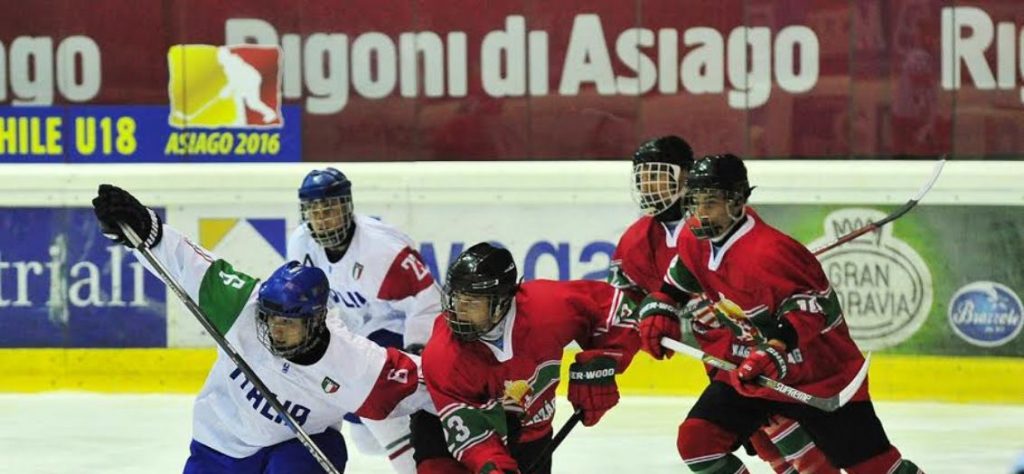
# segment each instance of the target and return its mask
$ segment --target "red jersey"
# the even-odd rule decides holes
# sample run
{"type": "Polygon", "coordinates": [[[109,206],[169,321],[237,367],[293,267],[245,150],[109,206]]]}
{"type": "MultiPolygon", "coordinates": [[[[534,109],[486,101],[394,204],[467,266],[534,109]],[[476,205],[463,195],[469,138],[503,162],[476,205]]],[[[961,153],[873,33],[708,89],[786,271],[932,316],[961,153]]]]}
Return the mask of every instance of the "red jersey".
{"type": "Polygon", "coordinates": [[[661,288],[666,269],[677,254],[676,245],[680,231],[685,227],[681,222],[673,229],[650,216],[644,216],[633,223],[622,235],[613,255],[610,268],[609,283],[618,288],[639,290],[644,294],[657,291],[661,288]]]}
{"type": "Polygon", "coordinates": [[[517,441],[527,442],[539,439],[550,432],[555,408],[554,396],[559,380],[563,349],[574,340],[584,349],[602,348],[619,352],[617,372],[625,370],[639,346],[633,303],[607,283],[594,281],[559,281],[537,280],[520,284],[514,303],[501,323],[502,335],[496,342],[461,341],[452,334],[443,318],[437,318],[431,338],[422,356],[423,374],[445,431],[448,448],[455,457],[473,472],[478,472],[485,463],[492,462],[500,469],[518,469],[504,442],[507,431],[505,411],[522,412],[522,428],[517,441]]]}
{"type": "MultiPolygon", "coordinates": [[[[710,300],[743,312],[743,316],[735,319],[741,330],[729,330],[723,325],[701,333],[695,324],[695,334],[706,353],[738,363],[746,357],[757,340],[759,330],[778,326],[778,318],[785,318],[796,332],[795,347],[788,347],[788,358],[793,370],[786,383],[813,395],[827,397],[835,395],[853,379],[864,359],[849,333],[837,296],[814,255],[798,242],[765,223],[755,213],[748,213],[733,234],[719,246],[713,247],[710,241],[697,239],[690,231],[681,233],[678,243],[678,258],[669,269],[665,281],[688,293],[704,293],[710,300]]],[[[733,384],[741,394],[788,402],[793,401],[773,390],[750,384],[733,384]]],[[[715,379],[732,384],[726,372],[717,371],[715,379]]],[[[854,399],[867,399],[866,382],[854,399]]]]}

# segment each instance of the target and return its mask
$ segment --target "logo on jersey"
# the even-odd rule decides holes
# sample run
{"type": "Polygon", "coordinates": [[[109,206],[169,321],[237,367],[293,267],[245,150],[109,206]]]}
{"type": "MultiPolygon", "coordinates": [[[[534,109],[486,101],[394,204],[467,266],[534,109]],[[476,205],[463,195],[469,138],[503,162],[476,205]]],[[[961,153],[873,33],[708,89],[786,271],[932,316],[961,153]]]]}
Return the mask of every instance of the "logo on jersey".
{"type": "Polygon", "coordinates": [[[504,391],[502,403],[507,409],[511,409],[522,412],[528,406],[532,403],[533,393],[533,389],[527,380],[516,380],[514,381],[503,381],[504,391]]]}
{"type": "Polygon", "coordinates": [[[1014,339],[1020,332],[1024,323],[1024,306],[1016,293],[1005,285],[989,281],[977,281],[961,287],[953,296],[948,306],[948,320],[951,327],[958,336],[973,345],[984,347],[995,347],[1000,346],[1014,339]]]}
{"type": "MultiPolygon", "coordinates": [[[[865,235],[826,253],[819,257],[824,270],[837,294],[852,336],[861,348],[867,350],[878,350],[895,346],[909,338],[923,325],[931,309],[933,297],[932,278],[927,264],[920,254],[906,242],[892,235],[899,222],[865,235]]],[[[808,244],[808,248],[817,248],[871,222],[883,218],[886,214],[879,210],[860,208],[848,208],[832,212],[824,219],[825,235],[808,244]]]]}
{"type": "Polygon", "coordinates": [[[356,262],[353,267],[352,272],[352,276],[354,280],[358,280],[361,276],[364,268],[362,264],[356,262]]]}
{"type": "Polygon", "coordinates": [[[340,389],[340,385],[328,377],[324,377],[323,382],[322,380],[321,386],[324,392],[330,394],[336,393],[340,389]]]}
{"type": "Polygon", "coordinates": [[[545,412],[543,404],[537,405],[538,398],[542,396],[545,392],[557,385],[559,378],[560,360],[549,360],[540,364],[529,379],[507,380],[503,382],[503,393],[501,399],[502,404],[506,410],[529,414],[533,414],[545,412]]]}
{"type": "Polygon", "coordinates": [[[172,46],[167,53],[170,80],[169,85],[170,113],[168,121],[171,126],[179,129],[190,128],[280,128],[283,124],[281,109],[281,50],[279,46],[257,45],[224,46],[187,44],[172,46]]]}
{"type": "Polygon", "coordinates": [[[719,292],[719,301],[713,304],[713,312],[717,317],[718,322],[727,324],[739,342],[746,344],[753,344],[765,340],[756,326],[750,320],[751,317],[766,315],[766,305],[760,305],[748,311],[744,310],[740,305],[729,299],[719,292]]]}

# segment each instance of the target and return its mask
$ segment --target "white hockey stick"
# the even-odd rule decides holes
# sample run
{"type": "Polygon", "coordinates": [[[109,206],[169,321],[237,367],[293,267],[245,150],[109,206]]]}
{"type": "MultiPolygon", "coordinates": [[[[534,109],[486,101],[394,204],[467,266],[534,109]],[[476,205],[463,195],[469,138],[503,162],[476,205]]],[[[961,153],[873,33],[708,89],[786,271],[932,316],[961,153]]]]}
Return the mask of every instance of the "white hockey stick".
{"type": "MultiPolygon", "coordinates": [[[[828,398],[823,398],[808,394],[778,381],[764,376],[758,376],[756,383],[801,402],[827,412],[833,412],[846,404],[855,395],[867,376],[871,355],[868,353],[863,364],[851,382],[836,395],[828,398]]],[[[680,341],[664,337],[660,341],[663,347],[694,358],[721,370],[732,371],[737,368],[736,364],[726,360],[715,357],[680,341]]]]}
{"type": "Polygon", "coordinates": [[[313,456],[324,470],[330,474],[341,474],[337,469],[292,416],[281,404],[273,394],[232,346],[215,328],[203,311],[181,286],[178,282],[174,280],[161,262],[154,256],[149,248],[142,246],[142,241],[132,228],[124,223],[119,223],[120,228],[128,240],[144,257],[168,287],[174,292],[221,348],[267,400],[273,409],[284,419],[303,445],[313,456]]]}
{"type": "Polygon", "coordinates": [[[819,255],[856,238],[867,233],[877,230],[886,224],[899,218],[914,208],[917,204],[928,192],[933,186],[939,177],[946,161],[946,157],[944,154],[934,166],[932,173],[928,181],[919,189],[918,193],[901,206],[878,221],[872,222],[841,237],[828,244],[812,251],[815,256],[819,255]]]}
{"type": "Polygon", "coordinates": [[[183,111],[179,110],[174,110],[172,113],[173,116],[178,119],[184,121],[190,121],[197,117],[204,112],[213,105],[221,99],[215,98],[210,100],[206,103],[190,114],[186,115],[183,111]]]}

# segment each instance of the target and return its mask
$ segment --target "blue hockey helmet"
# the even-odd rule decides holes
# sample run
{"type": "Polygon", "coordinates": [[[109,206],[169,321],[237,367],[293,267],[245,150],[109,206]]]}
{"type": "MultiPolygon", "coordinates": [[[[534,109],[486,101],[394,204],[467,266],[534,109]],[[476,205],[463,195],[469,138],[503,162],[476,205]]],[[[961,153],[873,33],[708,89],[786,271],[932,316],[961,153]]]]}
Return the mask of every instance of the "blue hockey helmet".
{"type": "Polygon", "coordinates": [[[298,191],[302,219],[308,227],[315,241],[327,249],[342,249],[350,237],[354,228],[354,211],[352,199],[352,183],[342,172],[331,167],[320,170],[313,170],[306,175],[298,191]]]}
{"type": "Polygon", "coordinates": [[[296,261],[290,261],[277,269],[259,287],[257,302],[257,327],[260,341],[275,355],[286,358],[300,355],[316,345],[326,334],[325,320],[330,289],[327,276],[320,268],[302,265],[296,261]],[[277,340],[283,336],[276,335],[273,326],[282,326],[282,333],[288,330],[283,326],[304,324],[302,338],[295,341],[277,340]]]}

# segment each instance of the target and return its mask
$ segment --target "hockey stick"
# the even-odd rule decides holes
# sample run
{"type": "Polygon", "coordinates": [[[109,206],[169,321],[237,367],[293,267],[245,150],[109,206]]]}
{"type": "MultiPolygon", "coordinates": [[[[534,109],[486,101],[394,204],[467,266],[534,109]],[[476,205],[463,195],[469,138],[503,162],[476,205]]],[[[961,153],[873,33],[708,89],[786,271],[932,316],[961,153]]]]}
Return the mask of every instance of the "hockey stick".
{"type": "Polygon", "coordinates": [[[184,121],[190,121],[197,117],[204,112],[209,108],[220,100],[219,98],[215,98],[210,100],[201,106],[190,114],[186,115],[183,111],[179,110],[174,110],[172,113],[173,116],[178,119],[184,121]]]}
{"type": "Polygon", "coordinates": [[[895,210],[878,221],[872,222],[843,236],[824,246],[817,249],[812,252],[816,256],[838,246],[855,239],[867,233],[877,230],[886,224],[899,218],[914,208],[917,204],[933,186],[939,177],[946,161],[946,155],[943,155],[940,159],[934,166],[932,173],[929,179],[914,197],[895,210]]]}
{"type": "Polygon", "coordinates": [[[178,282],[171,278],[169,272],[160,261],[155,258],[150,249],[143,246],[141,240],[131,227],[124,223],[119,223],[120,228],[130,243],[141,253],[163,281],[174,292],[221,348],[267,400],[273,409],[284,419],[303,445],[313,456],[324,470],[330,474],[340,474],[339,470],[329,461],[327,457],[280,403],[275,396],[225,338],[217,331],[203,311],[181,286],[178,282]]]}
{"type": "Polygon", "coordinates": [[[583,413],[582,409],[577,409],[559,430],[549,443],[545,446],[543,450],[525,472],[527,474],[534,474],[540,467],[544,465],[545,461],[550,458],[555,450],[564,440],[572,430],[582,419],[583,413]]]}
{"type": "MultiPolygon", "coordinates": [[[[827,412],[833,412],[846,404],[856,393],[867,376],[871,355],[868,353],[863,364],[851,382],[835,396],[824,398],[811,395],[784,384],[776,380],[760,375],[756,380],[757,384],[775,391],[798,401],[827,412]]],[[[713,356],[682,342],[664,336],[660,342],[663,347],[692,357],[721,370],[732,371],[737,368],[736,364],[713,356]]]]}

